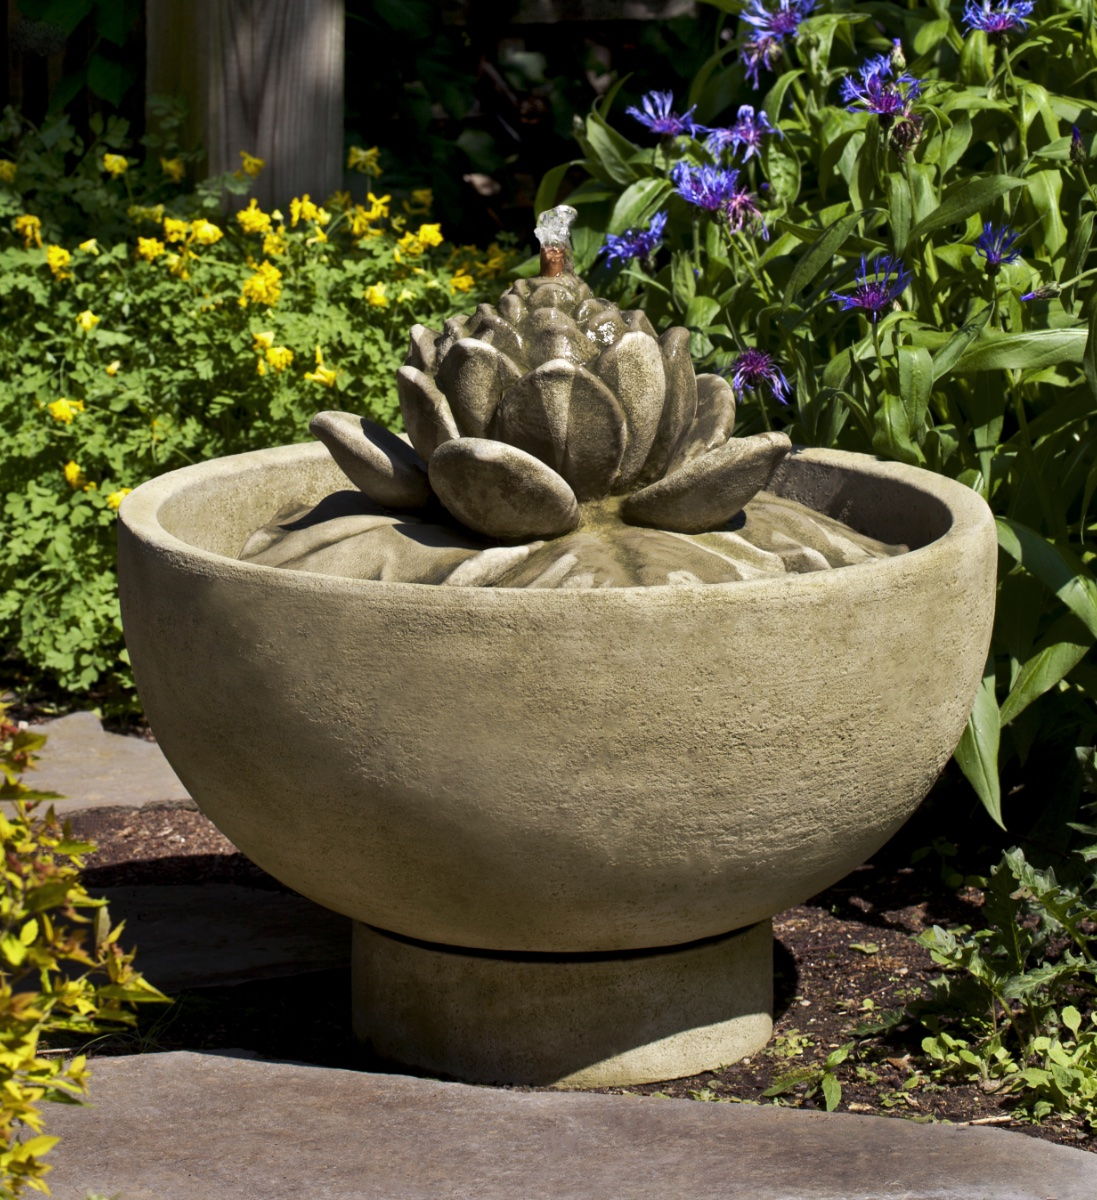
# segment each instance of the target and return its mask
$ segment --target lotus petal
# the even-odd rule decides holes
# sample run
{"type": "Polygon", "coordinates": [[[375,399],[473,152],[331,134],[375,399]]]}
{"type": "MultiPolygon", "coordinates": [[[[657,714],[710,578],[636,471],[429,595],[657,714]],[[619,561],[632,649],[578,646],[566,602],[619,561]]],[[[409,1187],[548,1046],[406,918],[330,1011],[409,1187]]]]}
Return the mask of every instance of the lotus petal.
{"type": "Polygon", "coordinates": [[[574,494],[563,478],[540,460],[513,446],[488,439],[460,438],[441,445],[428,464],[430,484],[450,513],[467,527],[486,536],[514,541],[554,536],[574,529],[579,521],[579,508],[574,494]]]}
{"type": "Polygon", "coordinates": [[[409,351],[405,363],[429,373],[435,371],[437,360],[437,345],[442,335],[420,324],[416,324],[411,327],[409,351]]]}
{"type": "Polygon", "coordinates": [[[597,363],[596,373],[616,396],[625,414],[627,435],[626,446],[617,481],[617,491],[627,487],[636,477],[650,453],[658,429],[666,391],[666,381],[663,360],[658,341],[639,331],[631,331],[602,353],[597,363]]]}
{"type": "Polygon", "coordinates": [[[628,331],[636,331],[644,333],[653,338],[657,336],[654,329],[646,315],[642,310],[624,310],[621,315],[628,331]]]}
{"type": "Polygon", "coordinates": [[[701,374],[696,377],[697,395],[696,415],[672,460],[672,467],[676,467],[726,443],[731,436],[734,428],[736,407],[733,389],[723,377],[713,374],[701,374]]]}
{"type": "Polygon", "coordinates": [[[585,334],[568,314],[556,308],[541,308],[533,311],[524,326],[528,355],[527,362],[535,366],[553,359],[565,359],[578,363],[587,363],[598,355],[599,349],[585,334]]]}
{"type": "Polygon", "coordinates": [[[437,384],[448,400],[455,420],[463,436],[482,437],[505,388],[522,377],[520,368],[493,346],[473,338],[462,338],[456,342],[441,361],[436,376],[437,384]]]}
{"type": "Polygon", "coordinates": [[[555,280],[550,283],[543,283],[530,292],[528,303],[531,310],[549,307],[558,308],[564,306],[571,307],[575,302],[575,292],[566,284],[555,280]]]}
{"type": "Polygon", "coordinates": [[[440,363],[455,343],[467,335],[467,327],[469,318],[466,314],[446,319],[443,325],[443,332],[436,346],[436,363],[440,363]]]}
{"type": "Polygon", "coordinates": [[[666,377],[666,393],[656,435],[647,459],[637,479],[638,484],[645,485],[664,476],[683,438],[695,420],[697,405],[697,383],[690,352],[690,331],[683,327],[672,327],[667,329],[659,339],[666,377]]]}
{"type": "Polygon", "coordinates": [[[738,513],[768,482],[778,464],[792,448],[788,436],[776,431],[745,438],[729,440],[722,446],[688,462],[671,474],[626,499],[621,508],[622,518],[631,523],[690,533],[716,529],[738,513]]]}
{"type": "Polygon", "coordinates": [[[460,435],[447,400],[437,387],[432,377],[412,366],[403,366],[396,372],[396,381],[404,422],[413,446],[424,461],[428,461],[439,445],[460,435]]]}
{"type": "Polygon", "coordinates": [[[513,287],[500,297],[496,307],[498,312],[503,319],[516,326],[522,321],[528,310],[522,298],[516,293],[513,287]]]}
{"type": "Polygon", "coordinates": [[[577,316],[579,326],[593,344],[603,349],[614,344],[628,331],[620,313],[614,306],[603,306],[595,308],[581,318],[577,316]]]}
{"type": "Polygon", "coordinates": [[[494,346],[502,353],[516,361],[523,361],[522,340],[513,325],[500,317],[490,305],[481,304],[469,322],[467,328],[467,334],[494,346]]]}
{"type": "Polygon", "coordinates": [[[617,474],[625,447],[625,424],[623,411],[610,390],[590,372],[565,359],[557,359],[541,365],[505,391],[492,426],[493,435],[536,456],[561,474],[581,501],[607,495],[617,474]]]}
{"type": "Polygon", "coordinates": [[[400,438],[375,422],[347,412],[326,411],[316,414],[308,428],[327,448],[348,479],[375,502],[390,508],[421,508],[431,495],[423,459],[400,438]]]}

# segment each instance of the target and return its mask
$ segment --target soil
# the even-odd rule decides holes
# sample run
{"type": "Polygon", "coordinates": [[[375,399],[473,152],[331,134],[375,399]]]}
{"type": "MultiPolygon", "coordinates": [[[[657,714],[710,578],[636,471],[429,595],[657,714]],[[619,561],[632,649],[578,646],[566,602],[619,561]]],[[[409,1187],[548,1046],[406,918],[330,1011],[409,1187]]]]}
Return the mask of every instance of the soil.
{"type": "MultiPolygon", "coordinates": [[[[913,935],[934,924],[977,923],[982,895],[976,887],[960,885],[947,860],[931,852],[911,866],[910,832],[836,885],[775,919],[776,1006],[774,1039],[765,1050],[741,1062],[689,1078],[621,1090],[714,1102],[780,1103],[809,1108],[824,1107],[817,1067],[828,1054],[852,1040],[851,1029],[882,1011],[899,1008],[924,992],[939,971],[913,935]],[[808,1076],[776,1098],[763,1095],[779,1080],[805,1068],[808,1076]]],[[[348,1013],[349,972],[328,971],[289,978],[182,992],[169,1008],[145,1007],[138,1028],[98,1042],[94,1054],[240,1047],[267,1057],[362,1069],[405,1070],[373,1059],[350,1037],[348,1013]]],[[[284,891],[281,885],[249,861],[200,813],[182,805],[151,805],[141,809],[88,810],[72,817],[73,832],[99,845],[87,861],[86,881],[91,891],[120,885],[222,882],[284,891]]],[[[910,1024],[857,1043],[854,1053],[834,1070],[842,1091],[836,1110],[912,1119],[990,1125],[1097,1152],[1097,1134],[1079,1121],[1051,1119],[1037,1126],[1011,1114],[1009,1098],[967,1082],[930,1080],[920,1049],[922,1031],[910,1024]]]]}

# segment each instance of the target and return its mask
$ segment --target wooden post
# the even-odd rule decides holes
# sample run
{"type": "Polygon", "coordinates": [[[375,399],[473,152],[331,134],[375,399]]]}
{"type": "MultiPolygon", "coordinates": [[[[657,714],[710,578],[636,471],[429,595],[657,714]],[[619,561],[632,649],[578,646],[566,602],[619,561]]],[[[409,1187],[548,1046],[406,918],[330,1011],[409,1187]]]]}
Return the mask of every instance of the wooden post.
{"type": "Polygon", "coordinates": [[[340,186],[343,170],[344,0],[148,0],[148,94],[182,94],[191,110],[193,131],[206,153],[209,174],[239,170],[241,150],[267,161],[252,191],[265,207],[286,204],[291,197],[308,193],[319,203],[340,186]]]}

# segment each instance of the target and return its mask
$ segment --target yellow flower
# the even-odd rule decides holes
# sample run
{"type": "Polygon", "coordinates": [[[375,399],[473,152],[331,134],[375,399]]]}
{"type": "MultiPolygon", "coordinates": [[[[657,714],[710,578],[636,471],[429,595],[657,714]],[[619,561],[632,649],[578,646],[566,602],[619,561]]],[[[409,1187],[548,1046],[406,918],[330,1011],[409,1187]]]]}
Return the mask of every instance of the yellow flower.
{"type": "Polygon", "coordinates": [[[46,259],[48,267],[57,280],[66,280],[72,277],[71,272],[67,269],[70,265],[72,260],[70,252],[58,245],[49,245],[46,250],[46,259]]]}
{"type": "Polygon", "coordinates": [[[349,209],[352,204],[352,198],[349,192],[341,189],[333,193],[326,202],[327,206],[343,210],[349,209]]]}
{"type": "Polygon", "coordinates": [[[190,253],[185,247],[181,253],[171,253],[167,254],[165,261],[171,273],[180,278],[185,280],[190,278],[188,263],[190,253]]]}
{"type": "Polygon", "coordinates": [[[372,192],[367,192],[367,198],[370,206],[366,213],[369,220],[376,220],[380,218],[387,218],[389,215],[389,203],[391,199],[390,195],[379,197],[375,196],[372,192]]]}
{"type": "Polygon", "coordinates": [[[111,377],[117,376],[122,366],[120,360],[115,359],[104,368],[106,374],[111,377]]]}
{"type": "Polygon", "coordinates": [[[246,175],[253,177],[257,177],[266,165],[265,160],[244,151],[239,152],[242,164],[242,169],[246,175]]]}
{"type": "Polygon", "coordinates": [[[239,302],[244,307],[250,302],[261,303],[271,306],[277,303],[281,293],[281,271],[268,261],[264,261],[255,271],[255,273],[244,281],[239,302]]]}
{"type": "Polygon", "coordinates": [[[65,479],[71,488],[75,489],[79,487],[84,487],[87,481],[83,471],[75,461],[71,460],[65,464],[63,471],[65,479]]]}
{"type": "Polygon", "coordinates": [[[307,192],[302,198],[293,198],[290,203],[291,225],[295,227],[301,220],[310,221],[320,225],[325,225],[330,221],[331,217],[330,213],[312,202],[307,192]]]}
{"type": "Polygon", "coordinates": [[[126,496],[131,493],[133,489],[128,487],[123,487],[107,495],[106,500],[107,506],[113,510],[117,510],[126,496]]]}
{"type": "Polygon", "coordinates": [[[79,243],[78,248],[81,252],[96,256],[101,252],[96,238],[91,238],[79,243]]]}
{"type": "Polygon", "coordinates": [[[155,238],[137,237],[137,250],[138,256],[150,262],[166,252],[166,248],[163,242],[155,238]]]}
{"type": "Polygon", "coordinates": [[[167,241],[172,243],[185,241],[191,234],[191,225],[186,221],[166,216],[163,221],[164,234],[167,241]]]}
{"type": "Polygon", "coordinates": [[[253,333],[253,341],[256,349],[265,349],[269,348],[273,345],[275,335],[271,330],[253,333]]]}
{"type": "Polygon", "coordinates": [[[338,372],[325,366],[321,349],[319,345],[315,349],[315,359],[316,365],[315,370],[304,375],[305,379],[329,388],[333,386],[338,372]]]}
{"type": "MultiPolygon", "coordinates": [[[[276,372],[282,372],[291,365],[294,359],[294,352],[289,348],[282,346],[271,346],[265,350],[265,359],[276,372]]],[[[331,376],[334,378],[334,371],[331,376]]]]}
{"type": "Polygon", "coordinates": [[[247,208],[241,210],[236,213],[236,220],[244,232],[250,234],[262,233],[266,234],[272,232],[271,216],[259,207],[257,199],[252,197],[247,208]]]}
{"type": "Polygon", "coordinates": [[[433,204],[433,191],[429,188],[412,189],[410,200],[404,203],[405,211],[411,214],[425,214],[429,212],[433,204]]]}
{"type": "Polygon", "coordinates": [[[380,150],[375,146],[367,149],[361,147],[353,146],[348,149],[347,164],[348,169],[355,170],[370,176],[378,176],[382,173],[379,164],[380,150]]]}
{"type": "Polygon", "coordinates": [[[277,231],[273,231],[265,235],[263,242],[263,254],[268,257],[273,257],[286,253],[287,243],[284,228],[280,227],[277,231]]]}
{"type": "Polygon", "coordinates": [[[404,303],[413,299],[414,299],[414,293],[407,288],[402,288],[396,298],[398,303],[404,303]]]}
{"type": "Polygon", "coordinates": [[[147,206],[133,205],[128,208],[127,215],[134,220],[140,220],[156,224],[160,224],[164,217],[164,204],[158,204],[154,206],[147,206]]]}
{"type": "Polygon", "coordinates": [[[433,247],[442,243],[444,239],[441,233],[440,224],[435,223],[433,224],[421,224],[416,235],[417,239],[426,247],[433,247]]]}
{"type": "Polygon", "coordinates": [[[177,157],[171,159],[160,157],[160,165],[163,173],[173,182],[179,183],[183,180],[185,173],[185,166],[181,158],[177,157]]]}
{"type": "Polygon", "coordinates": [[[472,275],[467,272],[464,268],[460,268],[450,281],[451,292],[468,292],[474,285],[474,280],[472,275]]]}
{"type": "Polygon", "coordinates": [[[372,284],[367,288],[364,294],[366,300],[368,304],[374,307],[387,307],[389,303],[387,295],[387,287],[385,283],[381,282],[372,284]]]}
{"type": "Polygon", "coordinates": [[[477,273],[483,276],[494,276],[505,270],[508,264],[508,253],[493,242],[487,249],[487,258],[477,267],[477,273]]]}
{"type": "Polygon", "coordinates": [[[0,182],[7,184],[13,183],[15,179],[17,171],[17,164],[13,161],[0,159],[0,182]]]}
{"type": "Polygon", "coordinates": [[[217,225],[203,218],[199,218],[190,223],[191,234],[194,240],[203,245],[213,245],[223,237],[223,232],[217,225]]]}
{"type": "Polygon", "coordinates": [[[41,235],[41,220],[36,216],[29,214],[22,214],[14,219],[13,224],[14,231],[22,236],[25,248],[29,248],[33,245],[39,248],[43,245],[41,235]]]}
{"type": "Polygon", "coordinates": [[[67,398],[61,398],[47,405],[47,410],[58,423],[71,424],[76,413],[85,411],[85,403],[80,400],[71,400],[67,398]]]}
{"type": "Polygon", "coordinates": [[[123,156],[111,153],[105,153],[102,158],[101,163],[102,169],[109,174],[113,178],[117,178],[124,174],[130,165],[128,160],[123,156]]]}
{"type": "Polygon", "coordinates": [[[90,310],[84,310],[75,318],[75,322],[82,331],[89,332],[99,324],[101,319],[90,310]]]}

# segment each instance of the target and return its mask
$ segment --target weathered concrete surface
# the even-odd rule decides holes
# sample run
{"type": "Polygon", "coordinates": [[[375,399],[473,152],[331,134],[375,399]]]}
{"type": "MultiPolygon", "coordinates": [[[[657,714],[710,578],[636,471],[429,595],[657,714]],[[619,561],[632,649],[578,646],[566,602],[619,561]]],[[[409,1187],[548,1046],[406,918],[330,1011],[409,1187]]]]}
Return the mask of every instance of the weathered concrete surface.
{"type": "Polygon", "coordinates": [[[104,731],[98,718],[91,712],[77,712],[33,727],[33,731],[47,736],[48,740],[36,768],[26,774],[23,782],[38,789],[56,792],[64,799],[53,802],[55,809],[61,813],[102,806],[140,806],[152,802],[191,800],[188,793],[155,743],[104,731]]]}
{"type": "Polygon", "coordinates": [[[169,993],[188,987],[225,985],[341,967],[349,965],[351,921],[296,895],[229,884],[204,883],[200,885],[127,886],[96,891],[107,899],[112,922],[126,921],[122,942],[127,949],[137,947],[140,969],[158,988],[169,993]]]}
{"type": "Polygon", "coordinates": [[[752,1106],[575,1093],[523,1093],[210,1054],[172,1053],[93,1061],[90,1107],[49,1106],[48,1132],[61,1135],[49,1180],[55,1200],[84,1200],[88,1189],[124,1200],[465,1200],[605,1200],[672,1200],[687,1196],[744,1197],[758,1200],[1092,1200],[1097,1193],[1097,1157],[1004,1131],[752,1106]]]}

